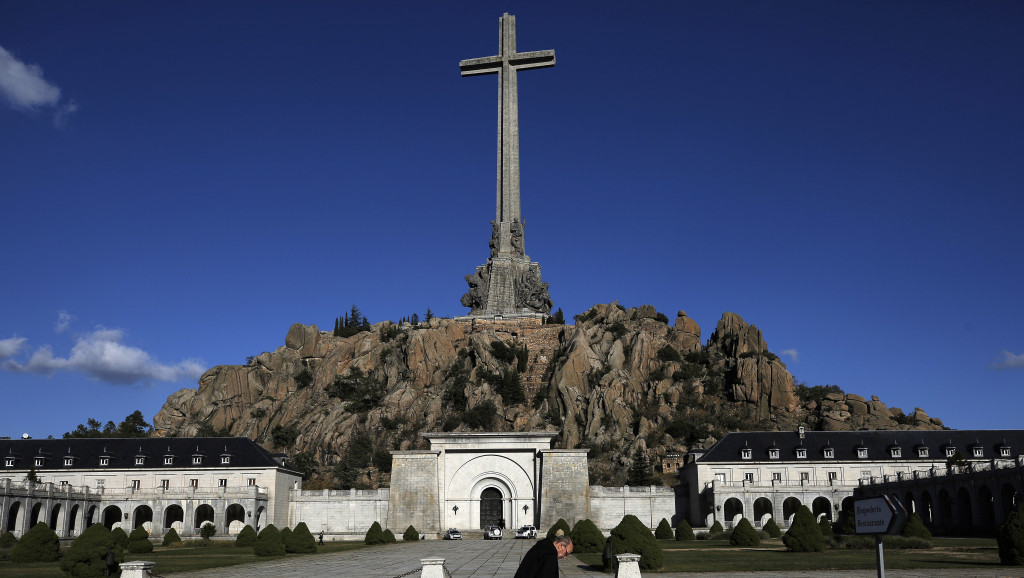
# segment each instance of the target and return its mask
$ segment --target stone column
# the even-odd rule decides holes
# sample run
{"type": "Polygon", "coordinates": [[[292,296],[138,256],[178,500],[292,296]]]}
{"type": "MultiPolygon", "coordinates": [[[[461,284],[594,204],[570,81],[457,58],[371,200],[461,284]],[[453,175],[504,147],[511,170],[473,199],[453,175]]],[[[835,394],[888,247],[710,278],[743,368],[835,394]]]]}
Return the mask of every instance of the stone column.
{"type": "Polygon", "coordinates": [[[121,574],[121,578],[148,578],[152,576],[152,572],[151,569],[155,566],[155,562],[143,561],[133,561],[129,562],[124,562],[120,564],[121,574]]]}
{"type": "Polygon", "coordinates": [[[640,555],[636,554],[621,554],[616,556],[618,563],[618,567],[616,573],[616,578],[641,578],[639,566],[640,555]]]}
{"type": "Polygon", "coordinates": [[[446,578],[444,570],[445,558],[425,558],[420,560],[422,566],[420,578],[446,578]]]}

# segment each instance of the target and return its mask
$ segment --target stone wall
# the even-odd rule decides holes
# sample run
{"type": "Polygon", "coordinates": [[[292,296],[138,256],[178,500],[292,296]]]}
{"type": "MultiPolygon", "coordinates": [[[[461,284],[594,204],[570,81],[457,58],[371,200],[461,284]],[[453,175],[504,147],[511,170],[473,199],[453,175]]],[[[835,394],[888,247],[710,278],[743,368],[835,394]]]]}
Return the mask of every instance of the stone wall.
{"type": "Polygon", "coordinates": [[[392,451],[392,485],[389,498],[389,518],[387,527],[396,533],[403,532],[411,524],[421,533],[438,533],[442,532],[439,510],[440,504],[438,487],[439,483],[438,460],[439,451],[429,450],[413,450],[409,451],[392,451]]]}
{"type": "Polygon", "coordinates": [[[682,508],[677,506],[677,501],[681,502],[682,496],[677,496],[676,488],[662,486],[618,487],[589,486],[589,496],[590,518],[606,535],[629,513],[651,528],[656,528],[662,518],[667,519],[673,527],[681,520],[682,508]]]}
{"type": "MultiPolygon", "coordinates": [[[[293,527],[304,521],[314,536],[323,530],[326,539],[341,540],[362,540],[373,521],[379,521],[382,527],[388,528],[389,498],[391,492],[388,488],[373,490],[300,490],[294,489],[289,492],[289,527],[293,527]]],[[[404,525],[400,530],[391,526],[392,532],[399,533],[405,529],[404,525]]]]}
{"type": "Polygon", "coordinates": [[[571,525],[579,520],[590,518],[589,508],[590,504],[587,450],[554,450],[541,450],[540,515],[540,527],[546,529],[562,518],[571,525]]]}

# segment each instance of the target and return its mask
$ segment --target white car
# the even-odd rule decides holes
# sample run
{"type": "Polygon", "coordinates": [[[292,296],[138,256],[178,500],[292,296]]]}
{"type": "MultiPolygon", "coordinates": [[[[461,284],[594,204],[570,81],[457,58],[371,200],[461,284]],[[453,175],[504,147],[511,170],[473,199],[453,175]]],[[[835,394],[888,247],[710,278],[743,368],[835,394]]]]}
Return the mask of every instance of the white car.
{"type": "Polygon", "coordinates": [[[526,525],[516,530],[515,538],[521,538],[528,539],[537,537],[537,530],[534,526],[530,525],[526,525]]]}
{"type": "Polygon", "coordinates": [[[451,528],[446,531],[444,538],[446,540],[462,540],[462,535],[460,531],[454,528],[451,528]]]}
{"type": "Polygon", "coordinates": [[[496,525],[491,525],[485,530],[484,535],[484,539],[493,539],[502,540],[502,531],[500,527],[496,525]]]}

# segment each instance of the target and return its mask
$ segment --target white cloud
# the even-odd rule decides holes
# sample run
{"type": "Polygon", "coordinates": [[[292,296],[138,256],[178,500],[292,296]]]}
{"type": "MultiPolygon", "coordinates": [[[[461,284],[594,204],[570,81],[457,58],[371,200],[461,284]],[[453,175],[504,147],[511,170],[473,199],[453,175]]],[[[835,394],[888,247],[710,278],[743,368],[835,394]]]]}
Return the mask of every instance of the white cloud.
{"type": "Polygon", "coordinates": [[[1002,359],[998,362],[992,365],[992,366],[997,369],[1024,368],[1024,353],[1020,354],[1014,354],[1006,350],[1001,352],[1002,359]]]}
{"type": "MultiPolygon", "coordinates": [[[[24,364],[7,359],[2,367],[10,371],[51,375],[57,371],[75,371],[83,373],[96,380],[118,385],[129,385],[140,382],[151,382],[155,381],[172,382],[197,379],[206,370],[198,360],[185,360],[173,365],[162,364],[141,349],[123,344],[123,332],[118,329],[100,328],[77,339],[67,358],[56,357],[49,345],[40,346],[24,364]]],[[[15,346],[20,350],[23,340],[15,346]]]]}
{"type": "Polygon", "coordinates": [[[54,122],[58,128],[63,126],[67,118],[77,110],[78,106],[73,100],[61,104],[61,89],[43,79],[43,69],[36,64],[25,64],[0,45],[0,92],[15,110],[29,112],[44,108],[52,108],[54,112],[54,122]]]}
{"type": "Polygon", "coordinates": [[[55,333],[60,334],[67,330],[71,322],[75,318],[66,311],[62,310],[58,312],[58,319],[55,324],[54,329],[55,333]]]}
{"type": "Polygon", "coordinates": [[[789,349],[781,351],[781,355],[788,356],[794,361],[798,361],[799,352],[795,349],[789,349]]]}
{"type": "Polygon", "coordinates": [[[0,340],[0,360],[4,360],[18,354],[27,338],[13,337],[6,339],[0,340]]]}

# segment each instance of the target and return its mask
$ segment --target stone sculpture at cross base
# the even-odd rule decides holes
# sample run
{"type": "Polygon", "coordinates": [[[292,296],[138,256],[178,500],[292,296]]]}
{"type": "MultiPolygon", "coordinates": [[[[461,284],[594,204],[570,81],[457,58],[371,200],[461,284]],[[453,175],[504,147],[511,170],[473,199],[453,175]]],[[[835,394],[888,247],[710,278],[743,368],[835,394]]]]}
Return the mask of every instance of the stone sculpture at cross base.
{"type": "Polygon", "coordinates": [[[461,298],[461,304],[470,308],[470,316],[503,317],[543,317],[549,314],[552,306],[547,283],[542,282],[540,266],[525,254],[524,225],[520,210],[517,70],[555,66],[554,51],[516,52],[515,17],[506,13],[499,19],[499,55],[460,61],[462,76],[497,74],[499,79],[499,111],[496,219],[492,223],[489,260],[466,278],[470,290],[461,298]]]}

